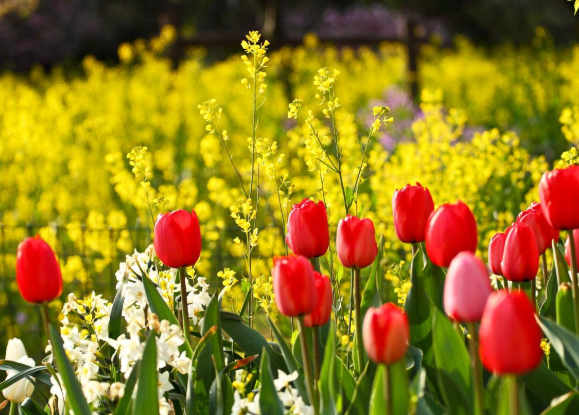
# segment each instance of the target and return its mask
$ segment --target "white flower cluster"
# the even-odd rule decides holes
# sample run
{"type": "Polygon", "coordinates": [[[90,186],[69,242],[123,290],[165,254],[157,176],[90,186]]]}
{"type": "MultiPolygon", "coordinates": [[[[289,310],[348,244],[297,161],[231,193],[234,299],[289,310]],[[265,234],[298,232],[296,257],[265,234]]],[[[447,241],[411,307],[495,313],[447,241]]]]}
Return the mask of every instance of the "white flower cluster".
{"type": "MultiPolygon", "coordinates": [[[[119,382],[111,383],[97,380],[104,374],[99,372],[100,366],[98,360],[102,355],[102,348],[106,343],[114,349],[111,358],[117,358],[120,366],[116,369],[127,379],[137,361],[142,358],[146,340],[142,333],[145,328],[157,332],[156,340],[159,375],[158,391],[159,395],[159,412],[163,415],[173,413],[172,405],[164,397],[165,393],[173,389],[170,379],[171,372],[187,373],[191,362],[184,352],[180,354],[179,347],[185,343],[182,329],[166,320],[161,321],[149,311],[143,283],[139,278],[150,278],[157,286],[158,291],[169,307],[173,309],[174,295],[179,289],[175,283],[178,270],[172,269],[159,272],[153,246],[149,246],[144,253],[136,252],[122,263],[116,274],[117,280],[117,289],[121,289],[124,298],[122,314],[126,323],[126,332],[116,338],[110,338],[108,330],[112,304],[93,292],[91,296],[80,301],[71,293],[62,310],[63,315],[61,333],[65,350],[71,361],[88,402],[97,408],[103,397],[107,397],[112,400],[120,399],[124,394],[124,384],[119,382]],[[84,322],[77,324],[69,320],[70,313],[80,317],[84,322]]],[[[198,278],[195,286],[187,285],[189,314],[192,318],[194,325],[201,323],[196,316],[206,308],[210,300],[208,286],[203,278],[198,278]]],[[[53,386],[50,392],[57,398],[59,407],[63,404],[65,396],[57,379],[52,379],[53,386]]]]}
{"type": "MultiPolygon", "coordinates": [[[[279,398],[283,405],[286,411],[286,415],[313,415],[314,411],[312,407],[305,404],[303,400],[299,395],[296,389],[292,388],[291,384],[299,375],[296,370],[292,374],[288,375],[282,371],[278,370],[278,378],[273,381],[279,398]]],[[[259,392],[254,395],[252,394],[248,397],[243,398],[239,391],[235,391],[234,396],[234,403],[232,407],[232,415],[262,415],[259,405],[259,392]]],[[[241,371],[236,372],[239,375],[241,371]]]]}

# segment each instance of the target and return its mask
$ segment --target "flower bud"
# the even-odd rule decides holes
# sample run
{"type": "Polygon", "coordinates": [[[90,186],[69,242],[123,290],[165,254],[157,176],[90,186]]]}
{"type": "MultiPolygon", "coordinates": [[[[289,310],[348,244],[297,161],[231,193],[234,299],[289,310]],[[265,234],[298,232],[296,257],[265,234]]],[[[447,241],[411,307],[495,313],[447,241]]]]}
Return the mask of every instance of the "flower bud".
{"type": "Polygon", "coordinates": [[[491,293],[484,310],[479,333],[480,338],[479,345],[479,352],[483,365],[491,372],[501,375],[509,374],[520,375],[535,369],[539,364],[543,355],[540,345],[541,341],[541,331],[535,318],[535,312],[533,306],[525,293],[517,290],[510,293],[506,290],[502,290],[491,293]]]}
{"type": "Polygon", "coordinates": [[[501,269],[504,277],[511,281],[519,282],[532,280],[536,277],[539,267],[539,253],[534,235],[532,229],[524,223],[516,223],[508,229],[501,266],[501,269]]]}
{"type": "Polygon", "coordinates": [[[426,226],[429,218],[434,209],[434,203],[431,195],[428,189],[422,187],[418,182],[415,186],[407,185],[400,190],[395,191],[392,202],[394,225],[397,236],[403,243],[410,243],[423,242],[425,239],[426,226]]]}
{"type": "Polygon", "coordinates": [[[314,273],[317,297],[317,304],[315,309],[304,317],[304,325],[307,327],[317,327],[325,325],[330,320],[332,309],[332,290],[330,278],[317,272],[314,273]]]}
{"type": "Polygon", "coordinates": [[[572,287],[570,283],[565,282],[560,285],[556,297],[556,320],[558,324],[573,332],[575,331],[575,324],[572,291],[572,287]]]}
{"type": "Polygon", "coordinates": [[[452,320],[469,323],[480,321],[486,303],[488,298],[493,291],[491,286],[487,269],[483,262],[471,252],[461,252],[452,260],[446,277],[444,291],[444,307],[447,314],[452,320]]]}
{"type": "Polygon", "coordinates": [[[22,296],[27,302],[36,303],[49,302],[60,296],[63,287],[61,272],[55,253],[49,245],[38,236],[31,238],[27,238],[20,243],[17,254],[16,271],[16,278],[19,289],[22,296]]]}
{"type": "Polygon", "coordinates": [[[172,268],[178,268],[195,265],[200,256],[201,250],[201,232],[198,218],[195,211],[179,210],[158,215],[154,231],[154,247],[157,255],[163,264],[172,268]]]}
{"type": "Polygon", "coordinates": [[[552,241],[557,241],[559,238],[559,231],[551,226],[546,219],[539,203],[533,203],[528,209],[520,213],[517,218],[517,222],[527,224],[533,231],[537,244],[539,255],[541,255],[552,246],[552,241]]]}
{"type": "Polygon", "coordinates": [[[442,267],[448,267],[455,256],[462,251],[469,251],[474,253],[476,251],[478,239],[476,221],[473,214],[465,203],[459,201],[455,204],[443,204],[435,211],[431,215],[428,221],[426,233],[426,247],[429,258],[436,265],[442,267]]]}
{"type": "Polygon", "coordinates": [[[544,173],[539,184],[539,192],[542,209],[547,220],[552,227],[559,230],[567,230],[579,228],[579,195],[579,165],[572,165],[563,169],[556,169],[550,172],[544,173]]]}
{"type": "Polygon", "coordinates": [[[289,317],[296,317],[305,315],[311,313],[316,308],[318,301],[318,297],[313,268],[308,259],[302,256],[290,256],[288,257],[278,257],[274,259],[274,267],[272,271],[273,281],[273,288],[277,307],[282,314],[289,317]]]}
{"type": "Polygon", "coordinates": [[[343,266],[347,268],[364,268],[372,264],[377,254],[377,246],[375,238],[375,231],[373,223],[370,219],[361,219],[355,216],[348,215],[346,218],[340,220],[338,224],[336,246],[339,259],[343,266]]]}
{"type": "MultiPolygon", "coordinates": [[[[8,401],[16,403],[22,403],[27,398],[31,396],[34,390],[34,384],[27,379],[22,379],[2,390],[3,395],[8,401]]],[[[24,346],[21,340],[17,338],[13,338],[8,341],[6,352],[5,360],[14,361],[34,368],[35,363],[34,360],[28,357],[24,346]]],[[[11,370],[7,370],[6,381],[19,373],[19,372],[11,370]]]]}
{"type": "Polygon", "coordinates": [[[365,349],[370,359],[376,363],[383,364],[391,364],[396,362],[403,358],[408,347],[409,335],[409,326],[408,319],[405,313],[395,305],[391,303],[387,303],[378,308],[370,307],[367,312],[364,320],[363,329],[363,340],[365,349]]]}
{"type": "Polygon", "coordinates": [[[299,204],[294,204],[288,218],[286,242],[294,254],[312,258],[323,256],[326,252],[329,246],[329,233],[327,213],[325,204],[321,201],[317,203],[309,199],[305,199],[299,204]]]}
{"type": "Polygon", "coordinates": [[[507,236],[506,234],[501,232],[494,235],[489,244],[488,251],[488,264],[493,274],[502,276],[501,264],[503,256],[504,251],[504,247],[507,236]]]}

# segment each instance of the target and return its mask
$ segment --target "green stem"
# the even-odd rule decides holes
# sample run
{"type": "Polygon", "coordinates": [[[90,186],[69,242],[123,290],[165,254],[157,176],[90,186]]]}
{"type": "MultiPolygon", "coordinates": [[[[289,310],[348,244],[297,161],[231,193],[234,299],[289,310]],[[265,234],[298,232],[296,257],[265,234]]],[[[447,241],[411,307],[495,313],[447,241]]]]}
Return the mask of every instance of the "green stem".
{"type": "Polygon", "coordinates": [[[390,374],[389,367],[388,365],[384,365],[383,376],[384,376],[383,380],[384,388],[384,395],[386,406],[386,410],[385,414],[388,415],[392,415],[392,406],[390,378],[390,374]]]}
{"type": "Polygon", "coordinates": [[[536,313],[538,314],[538,307],[536,299],[536,278],[533,278],[531,281],[531,300],[536,313]]]}
{"type": "MultiPolygon", "coordinates": [[[[314,356],[314,374],[316,395],[319,395],[319,390],[318,383],[320,379],[321,369],[321,364],[320,349],[321,345],[320,334],[320,327],[318,326],[312,328],[314,336],[314,342],[313,346],[314,348],[313,352],[314,356]]],[[[318,398],[318,396],[315,397],[318,398]]]]}
{"type": "Polygon", "coordinates": [[[182,311],[183,321],[183,327],[184,336],[187,342],[191,343],[191,338],[189,322],[188,307],[187,299],[186,282],[186,268],[181,266],[180,271],[181,298],[182,311]]]}
{"type": "Polygon", "coordinates": [[[18,413],[18,408],[19,404],[15,402],[11,402],[10,405],[9,415],[17,415],[18,413]]]}
{"type": "Polygon", "coordinates": [[[310,260],[310,261],[313,267],[316,272],[321,273],[320,257],[316,257],[311,259],[310,260]]]}
{"type": "Polygon", "coordinates": [[[476,327],[474,323],[468,323],[468,330],[471,335],[469,342],[469,351],[473,368],[473,381],[475,397],[475,415],[484,415],[484,401],[481,363],[477,352],[476,345],[478,340],[478,336],[476,331],[476,327]]]}
{"type": "Polygon", "coordinates": [[[508,384],[510,412],[510,415],[520,415],[519,395],[516,375],[508,375],[506,381],[508,384]]]}
{"type": "Polygon", "coordinates": [[[546,252],[541,255],[541,265],[543,281],[543,286],[546,290],[547,285],[549,276],[548,273],[548,269],[546,252]]]}
{"type": "Polygon", "coordinates": [[[573,230],[569,230],[568,232],[570,244],[571,258],[572,296],[573,296],[574,310],[576,334],[579,335],[579,295],[578,291],[577,270],[577,261],[575,243],[573,234],[573,230]]]}
{"type": "Polygon", "coordinates": [[[46,333],[48,343],[50,343],[50,334],[49,330],[50,322],[50,315],[48,306],[48,302],[43,302],[41,306],[42,316],[44,325],[45,335],[46,333]]]}
{"type": "Polygon", "coordinates": [[[303,365],[305,372],[307,383],[308,392],[309,398],[314,410],[315,415],[318,415],[318,404],[315,398],[314,389],[314,385],[312,373],[312,366],[309,348],[307,340],[307,331],[304,325],[303,320],[303,316],[299,316],[298,319],[299,328],[301,333],[300,336],[300,341],[303,361],[303,365]]]}
{"type": "Polygon", "coordinates": [[[362,334],[362,327],[361,304],[361,292],[360,277],[361,271],[359,268],[355,268],[354,279],[355,303],[355,318],[356,328],[355,330],[357,346],[357,351],[358,367],[361,373],[363,369],[364,363],[364,354],[362,334]]]}
{"type": "MultiPolygon", "coordinates": [[[[350,288],[350,299],[349,303],[350,305],[349,310],[348,329],[347,331],[348,335],[348,339],[351,339],[352,314],[353,312],[354,306],[353,308],[354,302],[354,269],[351,269],[350,288]]],[[[350,363],[349,358],[350,360],[350,353],[347,353],[347,367],[349,367],[350,363]]],[[[349,345],[348,348],[349,350],[349,345]]]]}

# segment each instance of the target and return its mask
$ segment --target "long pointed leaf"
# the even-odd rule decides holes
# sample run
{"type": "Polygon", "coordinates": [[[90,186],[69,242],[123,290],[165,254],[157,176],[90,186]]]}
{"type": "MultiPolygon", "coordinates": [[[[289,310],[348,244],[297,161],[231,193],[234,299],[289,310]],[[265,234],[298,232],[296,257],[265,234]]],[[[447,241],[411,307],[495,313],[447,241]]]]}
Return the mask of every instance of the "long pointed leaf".
{"type": "Polygon", "coordinates": [[[112,306],[108,328],[109,336],[112,339],[117,339],[121,333],[122,315],[124,300],[122,293],[122,284],[117,291],[112,306]]]}
{"type": "Polygon", "coordinates": [[[285,411],[283,405],[278,396],[273,380],[273,376],[269,365],[267,353],[266,354],[265,347],[262,352],[262,356],[260,368],[260,380],[261,386],[259,396],[259,405],[262,414],[275,415],[284,415],[285,411]]]}
{"type": "Polygon", "coordinates": [[[132,397],[134,388],[138,377],[140,365],[140,360],[134,366],[125,385],[124,394],[122,398],[120,399],[115,412],[115,415],[128,415],[130,412],[132,401],[132,397]]]}
{"type": "Polygon", "coordinates": [[[157,349],[156,344],[156,336],[154,332],[150,332],[145,347],[140,365],[138,377],[137,394],[133,406],[133,415],[155,414],[158,413],[159,404],[158,391],[157,349]]]}

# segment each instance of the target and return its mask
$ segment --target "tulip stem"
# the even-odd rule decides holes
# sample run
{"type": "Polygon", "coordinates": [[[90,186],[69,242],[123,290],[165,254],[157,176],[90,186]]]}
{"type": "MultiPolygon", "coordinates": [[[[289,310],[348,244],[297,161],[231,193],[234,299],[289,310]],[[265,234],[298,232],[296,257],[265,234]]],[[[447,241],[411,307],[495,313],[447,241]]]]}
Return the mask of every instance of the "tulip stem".
{"type": "Polygon", "coordinates": [[[390,374],[389,367],[386,363],[384,366],[383,375],[384,397],[386,405],[386,410],[385,415],[392,415],[392,402],[391,395],[390,374]]]}
{"type": "Polygon", "coordinates": [[[538,305],[536,299],[536,278],[533,278],[531,281],[531,300],[536,313],[538,314],[539,310],[538,309],[538,305]]]}
{"type": "Polygon", "coordinates": [[[191,344],[190,325],[188,310],[188,305],[186,283],[186,268],[181,266],[180,271],[181,298],[182,312],[182,319],[184,336],[187,342],[191,344]]]}
{"type": "Polygon", "coordinates": [[[312,328],[314,336],[314,342],[313,346],[314,348],[313,352],[314,356],[314,361],[315,379],[316,385],[320,378],[321,368],[320,348],[321,344],[320,335],[320,328],[321,327],[317,326],[312,328]]]}
{"type": "MultiPolygon", "coordinates": [[[[350,305],[349,309],[348,328],[347,333],[348,335],[348,339],[351,339],[352,314],[353,312],[354,306],[353,308],[354,300],[354,269],[351,269],[350,288],[350,298],[349,305],[350,305]]],[[[347,367],[351,366],[350,365],[350,354],[347,349],[347,367]]],[[[349,345],[348,348],[349,350],[349,345]]]]}
{"type": "Polygon", "coordinates": [[[362,372],[364,366],[363,349],[362,327],[361,304],[361,290],[360,277],[361,271],[359,268],[355,268],[354,279],[355,303],[355,322],[356,326],[355,330],[357,347],[357,351],[358,367],[360,372],[362,372]]]}
{"type": "Polygon", "coordinates": [[[520,415],[519,394],[517,380],[516,375],[509,375],[506,380],[508,387],[509,395],[510,415],[520,415]]]}
{"type": "Polygon", "coordinates": [[[307,338],[307,331],[305,326],[303,322],[303,316],[298,316],[298,323],[300,331],[300,340],[302,355],[303,367],[304,367],[307,383],[308,392],[310,403],[314,409],[315,415],[318,415],[318,405],[315,399],[314,388],[314,384],[312,374],[312,367],[309,348],[307,338]]]}
{"type": "Polygon", "coordinates": [[[577,270],[577,258],[576,251],[575,242],[573,234],[573,230],[569,230],[568,232],[570,244],[571,261],[572,293],[574,306],[575,326],[577,335],[579,335],[579,295],[578,291],[577,270]]]}
{"type": "Polygon", "coordinates": [[[481,363],[477,353],[476,346],[478,340],[478,336],[476,331],[476,327],[474,323],[468,323],[468,330],[470,334],[469,345],[469,350],[473,368],[473,383],[475,390],[475,415],[484,415],[484,401],[482,377],[481,363]]]}
{"type": "Polygon", "coordinates": [[[50,334],[49,330],[50,322],[50,317],[48,305],[48,302],[43,302],[41,306],[42,316],[44,325],[44,329],[46,334],[48,343],[50,343],[50,334]]]}
{"type": "Polygon", "coordinates": [[[541,263],[543,282],[543,286],[546,290],[547,285],[549,276],[548,273],[548,269],[546,252],[544,252],[541,256],[541,263]]]}
{"type": "Polygon", "coordinates": [[[321,273],[320,258],[321,257],[314,257],[316,258],[311,258],[310,261],[313,267],[316,272],[321,273]]]}
{"type": "Polygon", "coordinates": [[[9,415],[17,415],[18,413],[18,406],[19,404],[15,402],[11,402],[10,405],[9,415]]]}

